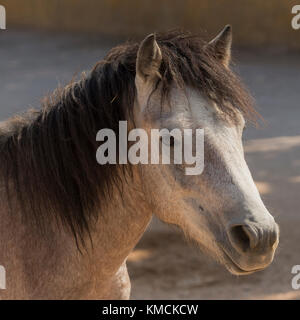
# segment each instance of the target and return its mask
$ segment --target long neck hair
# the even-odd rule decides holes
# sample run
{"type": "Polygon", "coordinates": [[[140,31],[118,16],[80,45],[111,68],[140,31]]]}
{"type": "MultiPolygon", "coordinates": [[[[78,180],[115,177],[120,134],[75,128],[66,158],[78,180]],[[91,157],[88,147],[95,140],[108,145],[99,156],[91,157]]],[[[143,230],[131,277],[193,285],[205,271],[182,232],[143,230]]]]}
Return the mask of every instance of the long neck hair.
{"type": "MultiPolygon", "coordinates": [[[[105,58],[97,64],[89,74],[83,76],[81,80],[71,83],[64,88],[58,89],[50,96],[45,98],[40,110],[31,111],[8,120],[0,128],[0,172],[7,191],[8,199],[16,197],[21,209],[22,215],[27,219],[35,221],[42,228],[51,216],[71,231],[75,237],[83,241],[85,233],[90,231],[91,220],[98,218],[114,184],[120,185],[120,165],[99,165],[96,161],[96,133],[103,128],[111,128],[117,135],[119,120],[127,120],[131,117],[136,94],[134,81],[136,59],[139,43],[127,43],[111,50],[105,58]]],[[[173,83],[179,86],[189,85],[200,91],[216,102],[219,107],[233,117],[232,106],[240,110],[245,116],[254,114],[249,96],[238,78],[229,70],[223,67],[216,58],[204,50],[204,43],[199,37],[179,31],[156,35],[163,57],[160,72],[162,76],[162,95],[167,96],[173,83]]]]}

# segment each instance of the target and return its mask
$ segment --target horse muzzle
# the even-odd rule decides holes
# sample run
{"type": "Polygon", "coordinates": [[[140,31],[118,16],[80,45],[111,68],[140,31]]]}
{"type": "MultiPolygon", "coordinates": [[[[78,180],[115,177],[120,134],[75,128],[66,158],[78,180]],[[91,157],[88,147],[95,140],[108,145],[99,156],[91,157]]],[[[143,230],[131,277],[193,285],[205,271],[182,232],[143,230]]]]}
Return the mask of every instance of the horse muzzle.
{"type": "Polygon", "coordinates": [[[227,230],[227,238],[226,245],[223,249],[225,258],[225,264],[229,270],[231,272],[235,274],[246,274],[265,269],[272,261],[279,242],[279,228],[273,219],[267,223],[262,223],[252,222],[230,225],[227,230]]]}

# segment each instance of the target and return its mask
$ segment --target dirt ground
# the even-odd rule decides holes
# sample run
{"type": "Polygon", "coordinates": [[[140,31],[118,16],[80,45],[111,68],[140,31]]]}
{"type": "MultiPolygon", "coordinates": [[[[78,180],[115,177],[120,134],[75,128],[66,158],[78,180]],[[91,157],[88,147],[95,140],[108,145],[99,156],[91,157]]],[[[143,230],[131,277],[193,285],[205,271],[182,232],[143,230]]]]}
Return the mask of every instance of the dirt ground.
{"type": "MultiPolygon", "coordinates": [[[[256,99],[258,108],[267,122],[258,129],[249,126],[245,134],[245,150],[248,163],[266,205],[275,217],[281,228],[281,241],[273,263],[268,269],[246,277],[231,276],[226,270],[186,242],[180,232],[155,220],[129,258],[128,264],[132,285],[132,298],[137,299],[300,299],[300,290],[293,290],[291,284],[292,275],[291,270],[293,265],[300,264],[300,102],[299,82],[300,76],[300,53],[287,53],[281,48],[262,52],[236,51],[237,60],[236,67],[256,99]]],[[[8,30],[0,36],[0,120],[5,120],[8,116],[29,106],[38,106],[41,97],[55,88],[59,82],[66,83],[77,72],[90,68],[114,44],[102,39],[88,39],[32,33],[18,32],[8,30]]]]}

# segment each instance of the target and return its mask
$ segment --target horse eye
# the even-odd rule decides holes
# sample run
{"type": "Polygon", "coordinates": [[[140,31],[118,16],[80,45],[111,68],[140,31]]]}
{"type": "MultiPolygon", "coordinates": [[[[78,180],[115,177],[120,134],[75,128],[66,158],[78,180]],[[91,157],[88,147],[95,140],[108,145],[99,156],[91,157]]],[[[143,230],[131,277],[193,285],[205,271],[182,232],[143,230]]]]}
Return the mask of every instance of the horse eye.
{"type": "Polygon", "coordinates": [[[173,147],[174,147],[175,143],[175,140],[173,136],[171,136],[170,139],[170,146],[173,147]]]}
{"type": "Polygon", "coordinates": [[[160,137],[160,141],[166,145],[167,145],[167,143],[170,147],[174,147],[175,143],[175,140],[173,136],[170,136],[169,139],[169,143],[168,143],[168,139],[165,137],[166,138],[160,137]]]}

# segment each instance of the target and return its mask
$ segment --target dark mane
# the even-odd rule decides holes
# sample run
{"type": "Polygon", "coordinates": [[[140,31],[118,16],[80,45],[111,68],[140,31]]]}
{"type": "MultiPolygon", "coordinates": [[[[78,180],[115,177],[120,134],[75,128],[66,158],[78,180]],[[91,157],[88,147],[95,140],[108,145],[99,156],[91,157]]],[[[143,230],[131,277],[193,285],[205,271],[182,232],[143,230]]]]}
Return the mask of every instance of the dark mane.
{"type": "MultiPolygon", "coordinates": [[[[119,120],[129,120],[135,98],[135,64],[139,43],[127,43],[111,50],[104,60],[100,61],[88,75],[84,75],[82,79],[54,92],[51,96],[44,99],[41,110],[29,112],[11,119],[0,126],[0,160],[2,177],[9,195],[16,197],[21,207],[24,216],[35,221],[43,227],[49,216],[54,217],[60,223],[70,229],[76,238],[83,240],[84,234],[89,231],[92,220],[97,218],[109,194],[113,183],[118,184],[120,175],[125,170],[118,170],[119,166],[105,165],[100,167],[95,158],[97,146],[95,135],[101,128],[112,128],[117,134],[119,120]]],[[[248,117],[254,114],[249,96],[236,76],[220,64],[216,58],[203,49],[205,43],[199,37],[179,31],[157,35],[157,41],[162,51],[163,59],[160,71],[162,76],[162,94],[167,95],[173,82],[180,86],[189,85],[201,91],[215,101],[222,110],[233,116],[232,105],[248,117]]]]}

